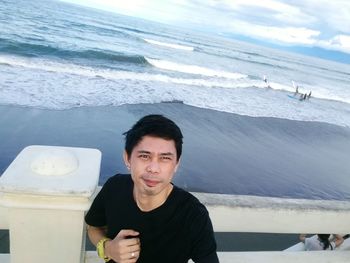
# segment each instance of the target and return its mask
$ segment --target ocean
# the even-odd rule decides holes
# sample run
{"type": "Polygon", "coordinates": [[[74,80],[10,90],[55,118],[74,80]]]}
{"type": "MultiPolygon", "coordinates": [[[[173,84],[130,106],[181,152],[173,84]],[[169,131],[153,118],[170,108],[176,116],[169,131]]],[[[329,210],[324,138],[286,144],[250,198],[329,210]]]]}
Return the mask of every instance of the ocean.
{"type": "MultiPolygon", "coordinates": [[[[343,64],[276,50],[202,32],[197,32],[144,20],[87,8],[58,1],[40,0],[24,1],[0,0],[0,105],[40,111],[70,111],[76,109],[107,107],[119,107],[123,105],[154,104],[166,102],[195,108],[248,117],[260,117],[264,120],[290,121],[314,124],[316,128],[305,133],[304,126],[295,125],[300,128],[294,136],[312,136],[320,125],[330,125],[347,138],[350,125],[350,64],[343,64]],[[299,100],[299,95],[294,95],[296,84],[301,94],[312,92],[310,99],[299,100]]],[[[340,166],[340,178],[329,194],[312,193],[307,195],[309,184],[304,193],[299,195],[295,191],[272,194],[274,196],[349,199],[350,186],[346,178],[349,174],[350,169],[344,160],[340,166]]],[[[206,180],[202,187],[188,187],[191,189],[243,194],[269,195],[270,188],[263,189],[260,185],[246,191],[237,191],[232,188],[217,187],[212,191],[206,180]]],[[[334,153],[342,155],[348,153],[346,149],[334,153]]],[[[249,170],[261,171],[256,164],[249,170]]],[[[282,167],[273,173],[277,176],[284,168],[282,167]]],[[[287,188],[290,182],[288,178],[283,184],[287,188]]],[[[329,185],[328,179],[323,179],[324,186],[329,185]]]]}

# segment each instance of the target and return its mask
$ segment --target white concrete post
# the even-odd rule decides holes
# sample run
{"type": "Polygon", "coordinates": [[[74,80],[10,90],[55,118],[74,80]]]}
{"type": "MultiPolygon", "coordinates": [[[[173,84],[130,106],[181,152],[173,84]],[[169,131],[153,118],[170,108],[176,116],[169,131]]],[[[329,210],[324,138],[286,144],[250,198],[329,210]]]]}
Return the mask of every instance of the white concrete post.
{"type": "Polygon", "coordinates": [[[7,207],[10,237],[10,249],[11,263],[33,262],[67,263],[76,263],[83,262],[85,234],[84,227],[84,213],[90,206],[92,196],[98,183],[100,168],[101,154],[99,150],[93,149],[44,146],[29,146],[20,153],[0,178],[0,190],[3,194],[3,204],[7,207]]]}

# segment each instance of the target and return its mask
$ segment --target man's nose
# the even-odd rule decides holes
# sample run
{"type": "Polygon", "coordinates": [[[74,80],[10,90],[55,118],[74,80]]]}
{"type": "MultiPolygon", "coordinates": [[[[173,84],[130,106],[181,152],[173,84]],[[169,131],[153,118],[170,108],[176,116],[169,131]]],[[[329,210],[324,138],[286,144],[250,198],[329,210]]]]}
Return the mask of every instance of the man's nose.
{"type": "Polygon", "coordinates": [[[160,166],[158,160],[152,160],[149,164],[147,168],[147,171],[152,173],[156,173],[160,171],[160,166]]]}

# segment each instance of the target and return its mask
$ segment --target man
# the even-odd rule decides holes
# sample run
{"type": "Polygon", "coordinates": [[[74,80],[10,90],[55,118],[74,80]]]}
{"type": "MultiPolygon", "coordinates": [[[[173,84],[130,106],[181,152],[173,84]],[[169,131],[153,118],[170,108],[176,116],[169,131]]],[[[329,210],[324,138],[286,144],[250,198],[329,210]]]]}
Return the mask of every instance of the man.
{"type": "Polygon", "coordinates": [[[97,246],[98,254],[107,262],[130,263],[135,262],[146,263],[150,262],[177,263],[188,262],[189,258],[196,262],[217,263],[216,245],[211,222],[207,210],[194,196],[171,183],[173,177],[179,165],[182,151],[182,133],[178,126],[172,121],[161,115],[149,115],[140,119],[130,130],[125,133],[125,148],[123,156],[125,164],[130,171],[131,175],[115,175],[107,181],[95,199],[85,218],[88,228],[88,234],[92,243],[97,246]]]}

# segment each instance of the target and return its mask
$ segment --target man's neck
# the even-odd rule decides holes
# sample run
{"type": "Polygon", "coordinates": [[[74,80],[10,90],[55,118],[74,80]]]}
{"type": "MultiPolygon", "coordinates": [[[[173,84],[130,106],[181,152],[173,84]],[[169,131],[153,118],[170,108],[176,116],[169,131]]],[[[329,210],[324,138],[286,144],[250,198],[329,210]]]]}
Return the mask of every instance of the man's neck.
{"type": "Polygon", "coordinates": [[[173,188],[173,187],[172,183],[167,188],[157,195],[152,196],[152,195],[143,194],[138,192],[134,189],[133,193],[135,201],[140,210],[144,212],[148,212],[153,210],[159,207],[163,204],[164,204],[171,192],[173,188]]]}

